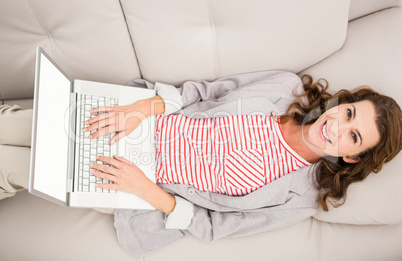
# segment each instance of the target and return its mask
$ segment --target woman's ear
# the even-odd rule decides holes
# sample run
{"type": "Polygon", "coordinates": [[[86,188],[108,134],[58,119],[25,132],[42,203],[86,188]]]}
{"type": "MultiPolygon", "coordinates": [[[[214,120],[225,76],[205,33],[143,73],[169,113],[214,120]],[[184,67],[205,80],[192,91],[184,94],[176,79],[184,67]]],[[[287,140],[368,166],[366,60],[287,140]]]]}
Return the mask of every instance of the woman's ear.
{"type": "Polygon", "coordinates": [[[344,156],[343,159],[345,162],[350,163],[357,163],[361,160],[360,157],[354,157],[344,156]]]}

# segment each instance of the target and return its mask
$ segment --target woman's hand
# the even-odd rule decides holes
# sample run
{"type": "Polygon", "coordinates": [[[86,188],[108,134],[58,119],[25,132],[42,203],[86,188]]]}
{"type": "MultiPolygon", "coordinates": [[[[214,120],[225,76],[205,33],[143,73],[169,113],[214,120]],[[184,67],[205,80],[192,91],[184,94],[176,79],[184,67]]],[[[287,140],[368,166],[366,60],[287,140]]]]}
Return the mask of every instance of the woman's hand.
{"type": "Polygon", "coordinates": [[[99,113],[98,115],[92,118],[84,123],[88,126],[83,129],[84,132],[95,131],[89,137],[90,139],[95,138],[112,133],[117,132],[110,140],[110,145],[118,141],[129,134],[133,131],[140,125],[143,120],[149,116],[150,109],[147,106],[147,100],[140,100],[131,105],[112,107],[99,107],[92,110],[91,113],[99,113]]]}
{"type": "Polygon", "coordinates": [[[95,170],[91,170],[91,174],[100,178],[108,180],[114,183],[108,184],[100,183],[96,184],[98,188],[106,189],[117,190],[135,194],[141,197],[144,193],[144,188],[146,188],[149,183],[153,184],[137,166],[133,163],[124,158],[115,156],[112,158],[104,156],[97,156],[97,160],[101,161],[114,167],[96,163],[90,163],[90,167],[95,170]]]}
{"type": "Polygon", "coordinates": [[[147,178],[143,172],[133,163],[122,157],[113,156],[113,158],[98,155],[97,160],[101,161],[114,167],[111,167],[103,164],[91,163],[90,167],[94,169],[90,173],[97,177],[114,182],[110,184],[98,183],[96,184],[99,188],[113,190],[117,190],[135,194],[140,197],[148,201],[151,205],[167,214],[171,213],[175,207],[175,198],[169,194],[147,178]]]}
{"type": "Polygon", "coordinates": [[[138,101],[130,105],[113,107],[101,107],[93,109],[90,113],[100,113],[84,123],[88,126],[83,129],[84,132],[95,131],[88,137],[91,139],[112,133],[117,133],[110,139],[110,145],[118,141],[128,135],[138,127],[144,119],[152,115],[162,114],[165,110],[164,100],[160,96],[156,95],[154,97],[138,101]]]}

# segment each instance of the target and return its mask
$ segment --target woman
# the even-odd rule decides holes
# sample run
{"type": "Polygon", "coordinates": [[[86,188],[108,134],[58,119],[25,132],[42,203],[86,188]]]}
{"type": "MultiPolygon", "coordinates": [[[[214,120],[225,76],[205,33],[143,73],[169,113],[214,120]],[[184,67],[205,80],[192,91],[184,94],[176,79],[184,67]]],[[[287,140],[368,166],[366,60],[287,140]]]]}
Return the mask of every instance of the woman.
{"type": "MultiPolygon", "coordinates": [[[[368,88],[362,88],[351,92],[343,90],[331,96],[327,91],[328,83],[313,83],[312,77],[304,76],[304,93],[298,97],[308,97],[309,105],[299,100],[292,103],[287,110],[285,114],[279,117],[280,126],[284,138],[288,144],[302,159],[299,165],[315,163],[317,184],[319,189],[324,188],[328,191],[321,195],[321,206],[328,212],[327,199],[344,199],[349,185],[365,179],[370,172],[378,172],[384,163],[392,159],[401,150],[401,112],[399,107],[393,99],[379,94],[368,88]]],[[[93,175],[113,181],[115,184],[99,184],[100,188],[121,190],[137,194],[142,197],[152,197],[158,200],[149,199],[150,203],[168,215],[174,208],[175,203],[173,197],[148,181],[139,169],[134,165],[122,158],[115,157],[115,159],[100,157],[99,159],[116,167],[115,169],[94,163],[90,166],[100,171],[93,171],[93,175]],[[125,173],[121,168],[130,168],[125,177],[119,175],[125,173]],[[159,193],[154,195],[149,195],[153,188],[159,193]],[[128,172],[136,173],[131,176],[128,172]]],[[[116,126],[113,122],[118,112],[142,111],[144,115],[150,115],[150,102],[157,104],[153,113],[160,114],[164,112],[163,98],[157,97],[139,102],[130,107],[109,107],[96,109],[92,112],[108,112],[99,115],[88,121],[86,131],[93,131],[101,127],[99,131],[92,134],[94,138],[105,133],[117,132],[114,142],[128,134],[138,126],[141,120],[137,117],[128,117],[128,121],[120,120],[120,126],[116,126]]],[[[241,194],[226,190],[220,193],[232,195],[244,195],[244,190],[241,194]]],[[[161,177],[159,183],[180,183],[179,179],[163,182],[161,177]]],[[[207,143],[211,140],[204,140],[200,143],[207,143]]],[[[236,124],[245,124],[239,120],[236,124]]],[[[203,185],[199,183],[198,190],[203,185]]],[[[254,187],[249,192],[258,189],[254,187]]],[[[163,153],[174,153],[174,151],[165,152],[163,153]]],[[[213,122],[216,129],[217,122],[213,122]]]]}
{"type": "MultiPolygon", "coordinates": [[[[311,77],[304,77],[304,85],[296,75],[286,72],[270,71],[226,77],[213,82],[186,82],[179,91],[182,97],[167,97],[166,92],[163,88],[158,90],[158,96],[123,107],[96,109],[92,112],[107,111],[89,121],[86,131],[100,130],[91,134],[93,138],[109,133],[118,132],[111,141],[115,142],[135,129],[145,117],[151,114],[168,114],[175,110],[173,105],[184,105],[182,112],[191,118],[208,117],[218,118],[232,114],[266,116],[275,111],[277,115],[272,115],[283,138],[292,151],[307,163],[314,163],[314,173],[306,167],[276,177],[265,185],[250,190],[242,196],[231,196],[206,190],[196,189],[190,184],[160,184],[156,185],[149,181],[135,165],[124,159],[118,157],[110,158],[102,157],[98,159],[116,167],[112,168],[93,163],[94,175],[111,180],[114,184],[99,184],[100,187],[121,190],[137,194],[147,200],[158,210],[149,212],[134,210],[118,210],[115,215],[115,224],[120,242],[124,248],[136,257],[142,256],[190,233],[200,239],[213,240],[223,237],[248,235],[280,228],[297,222],[313,215],[318,207],[317,200],[319,196],[322,207],[327,210],[327,202],[331,199],[345,199],[347,187],[352,183],[362,180],[372,171],[379,171],[384,163],[392,159],[401,150],[401,111],[398,105],[391,99],[366,89],[351,93],[343,91],[333,96],[326,93],[326,86],[319,83],[313,84],[311,77]],[[143,116],[129,117],[132,111],[141,111],[143,116]],[[326,189],[320,197],[317,187],[326,189]],[[119,120],[120,125],[115,124],[116,116],[119,120]],[[299,97],[295,102],[294,94],[299,97]],[[312,180],[316,182],[316,186],[312,185],[312,180]],[[335,108],[333,103],[340,103],[335,108]]],[[[132,84],[152,88],[153,84],[137,79],[132,84]]],[[[174,87],[168,93],[175,93],[174,87]]]]}
{"type": "MultiPolygon", "coordinates": [[[[365,179],[370,172],[377,172],[400,151],[402,146],[401,135],[402,118],[400,108],[393,99],[378,94],[367,88],[362,88],[351,92],[343,90],[331,96],[327,91],[327,84],[324,80],[314,84],[311,76],[304,76],[302,85],[297,75],[281,72],[262,72],[221,79],[210,86],[206,82],[185,84],[181,90],[185,107],[187,101],[201,101],[201,105],[184,112],[190,115],[200,110],[208,109],[211,113],[200,116],[215,117],[228,116],[227,111],[217,115],[217,108],[223,110],[222,104],[238,99],[233,93],[247,96],[239,106],[246,109],[238,114],[259,114],[266,106],[265,115],[269,115],[273,111],[277,112],[276,116],[272,115],[277,120],[284,139],[294,152],[308,163],[314,163],[312,172],[304,171],[310,168],[303,168],[277,178],[274,182],[270,182],[257,189],[251,189],[240,197],[233,197],[220,194],[237,195],[217,189],[212,193],[199,186],[196,190],[192,190],[193,184],[185,180],[186,185],[164,184],[156,185],[148,181],[137,167],[126,160],[118,157],[111,158],[99,157],[106,163],[113,165],[115,169],[93,164],[94,175],[111,180],[115,184],[99,184],[100,187],[127,191],[138,195],[149,201],[155,208],[161,210],[145,214],[138,211],[116,211],[115,220],[120,242],[132,255],[139,257],[179,238],[188,232],[201,239],[214,240],[222,237],[241,236],[280,228],[294,223],[313,215],[317,207],[316,202],[318,197],[323,210],[328,211],[328,201],[336,206],[341,205],[349,185],[365,179]],[[153,224],[146,230],[141,224],[150,224],[151,219],[153,224]],[[247,107],[258,107],[257,111],[247,111],[247,107]],[[186,91],[193,88],[197,90],[186,96],[186,91]],[[296,102],[290,90],[295,88],[296,102]],[[308,182],[312,179],[316,182],[314,187],[308,182]],[[162,212],[167,215],[164,225],[162,212]],[[165,227],[185,230],[166,230],[165,227]],[[150,240],[149,234],[158,235],[150,240]],[[324,189],[320,196],[317,189],[324,189]],[[267,98],[261,103],[261,97],[267,98]],[[279,113],[285,109],[286,113],[279,113]]],[[[131,107],[98,109],[93,112],[107,112],[94,118],[89,122],[87,131],[100,129],[100,134],[117,132],[114,142],[136,128],[141,121],[136,118],[125,121],[130,111],[139,110],[149,116],[152,101],[155,105],[154,114],[164,113],[162,98],[158,97],[135,104],[131,107]],[[113,124],[119,113],[121,126],[117,126],[113,124]],[[105,117],[109,121],[102,121],[105,117]]],[[[134,84],[150,84],[138,81],[134,84]]],[[[165,183],[175,183],[174,179],[165,183]]],[[[92,137],[100,135],[95,132],[92,137]]]]}

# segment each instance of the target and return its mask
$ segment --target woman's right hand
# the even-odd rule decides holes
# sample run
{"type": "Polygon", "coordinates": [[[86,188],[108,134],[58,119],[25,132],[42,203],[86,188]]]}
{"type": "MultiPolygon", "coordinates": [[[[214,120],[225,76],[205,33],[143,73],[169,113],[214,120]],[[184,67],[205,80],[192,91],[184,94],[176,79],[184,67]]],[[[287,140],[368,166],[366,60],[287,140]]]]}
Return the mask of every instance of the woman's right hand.
{"type": "Polygon", "coordinates": [[[88,132],[95,131],[88,137],[91,139],[97,138],[111,133],[117,133],[110,139],[110,145],[118,141],[132,132],[140,125],[142,121],[149,116],[149,106],[146,100],[140,100],[130,105],[113,107],[101,107],[95,108],[89,112],[93,114],[98,113],[98,115],[92,118],[85,122],[86,126],[83,130],[84,132],[88,132]]]}
{"type": "Polygon", "coordinates": [[[132,132],[140,125],[143,120],[150,116],[164,113],[165,109],[165,105],[163,99],[157,95],[154,97],[138,101],[130,105],[113,107],[99,107],[92,110],[91,113],[98,113],[98,115],[85,122],[86,126],[83,130],[85,132],[95,131],[88,137],[92,139],[112,133],[117,133],[110,139],[110,145],[118,141],[132,132]]]}

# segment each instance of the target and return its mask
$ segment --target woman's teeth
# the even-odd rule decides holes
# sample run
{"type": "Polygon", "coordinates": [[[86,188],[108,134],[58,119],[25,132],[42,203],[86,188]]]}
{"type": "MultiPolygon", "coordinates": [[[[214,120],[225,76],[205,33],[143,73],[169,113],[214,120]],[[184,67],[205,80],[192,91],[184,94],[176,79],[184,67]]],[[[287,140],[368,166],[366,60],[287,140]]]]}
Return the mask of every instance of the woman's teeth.
{"type": "Polygon", "coordinates": [[[327,123],[326,121],[322,128],[322,132],[325,138],[328,142],[332,144],[332,143],[328,136],[326,128],[327,124],[327,123]]]}

